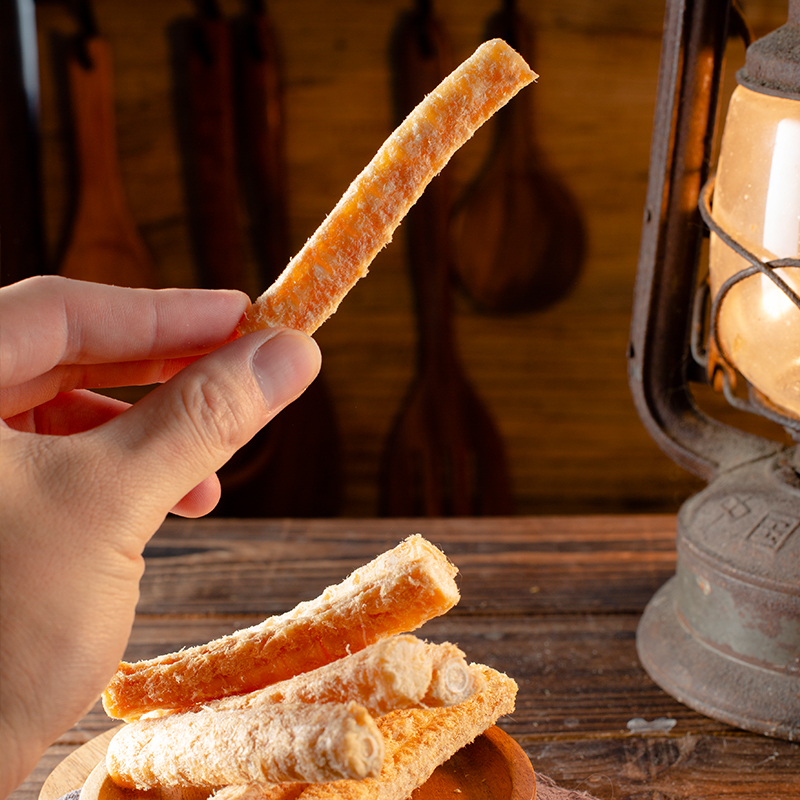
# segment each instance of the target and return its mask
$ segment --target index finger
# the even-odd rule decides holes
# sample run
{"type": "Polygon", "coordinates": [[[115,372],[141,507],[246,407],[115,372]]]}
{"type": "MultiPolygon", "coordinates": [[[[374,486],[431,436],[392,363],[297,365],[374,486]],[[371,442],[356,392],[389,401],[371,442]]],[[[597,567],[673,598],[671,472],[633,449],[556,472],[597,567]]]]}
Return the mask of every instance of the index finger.
{"type": "Polygon", "coordinates": [[[0,290],[0,383],[5,386],[15,385],[45,373],[57,365],[72,364],[100,364],[147,360],[180,358],[208,352],[230,338],[250,299],[238,291],[188,289],[133,289],[72,280],[56,276],[41,276],[16,283],[0,290]]]}

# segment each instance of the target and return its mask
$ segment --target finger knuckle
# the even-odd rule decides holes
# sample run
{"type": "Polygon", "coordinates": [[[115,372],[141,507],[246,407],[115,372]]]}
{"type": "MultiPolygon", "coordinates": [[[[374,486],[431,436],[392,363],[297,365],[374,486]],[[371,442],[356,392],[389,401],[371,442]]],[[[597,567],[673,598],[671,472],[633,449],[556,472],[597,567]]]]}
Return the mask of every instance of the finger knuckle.
{"type": "Polygon", "coordinates": [[[229,392],[219,385],[203,376],[197,378],[186,383],[182,396],[184,408],[196,433],[199,444],[206,449],[213,458],[225,457],[243,443],[240,420],[240,416],[229,392]]]}

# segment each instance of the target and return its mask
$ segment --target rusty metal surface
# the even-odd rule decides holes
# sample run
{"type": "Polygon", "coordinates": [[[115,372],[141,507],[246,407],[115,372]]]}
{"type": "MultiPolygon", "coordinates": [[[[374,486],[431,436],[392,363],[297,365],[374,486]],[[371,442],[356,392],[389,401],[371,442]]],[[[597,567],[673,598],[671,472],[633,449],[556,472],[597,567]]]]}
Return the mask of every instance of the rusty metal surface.
{"type": "Polygon", "coordinates": [[[670,0],[667,5],[646,203],[635,292],[628,359],[630,388],[638,413],[652,437],[667,454],[680,465],[710,481],[723,470],[771,455],[778,446],[712,419],[697,409],[689,388],[689,379],[705,381],[701,369],[694,372],[690,349],[691,309],[697,281],[698,256],[705,232],[696,203],[709,172],[723,53],[728,34],[729,0],[670,0]]]}
{"type": "Polygon", "coordinates": [[[683,506],[678,518],[677,573],[650,602],[638,628],[637,645],[641,661],[654,680],[675,697],[698,711],[749,730],[794,741],[800,740],[800,493],[793,468],[783,459],[766,459],[725,473],[683,506]]]}
{"type": "Polygon", "coordinates": [[[677,578],[673,578],[654,596],[639,624],[637,632],[637,649],[643,665],[655,682],[681,702],[701,713],[745,730],[792,741],[800,741],[800,677],[789,673],[762,669],[735,659],[721,651],[709,647],[691,635],[682,623],[677,612],[678,595],[677,578]]]}

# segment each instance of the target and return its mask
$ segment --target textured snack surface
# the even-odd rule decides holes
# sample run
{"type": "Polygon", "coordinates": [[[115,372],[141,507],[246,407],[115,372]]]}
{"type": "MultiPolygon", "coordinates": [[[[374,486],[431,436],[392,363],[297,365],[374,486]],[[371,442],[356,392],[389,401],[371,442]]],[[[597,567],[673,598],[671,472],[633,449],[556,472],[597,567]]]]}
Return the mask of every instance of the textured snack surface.
{"type": "Polygon", "coordinates": [[[436,768],[490,727],[502,716],[513,712],[518,686],[511,678],[484,665],[473,664],[469,667],[475,672],[481,688],[467,700],[450,708],[409,709],[392,712],[376,721],[384,741],[384,762],[379,776],[362,780],[343,780],[330,785],[290,783],[268,788],[254,785],[222,787],[210,800],[341,800],[405,800],[411,797],[413,791],[427,781],[436,768]]]}
{"type": "Polygon", "coordinates": [[[443,643],[433,654],[433,662],[431,682],[421,704],[428,707],[452,706],[463,702],[482,687],[482,678],[477,667],[467,664],[462,651],[451,643],[443,643]]]}
{"type": "Polygon", "coordinates": [[[284,704],[234,711],[183,713],[124,725],[111,741],[106,758],[106,767],[114,782],[121,787],[144,789],[169,786],[213,787],[234,784],[267,784],[290,781],[310,781],[320,783],[348,778],[361,779],[378,774],[383,758],[383,740],[374,721],[362,706],[350,704],[284,704]]]}
{"type": "Polygon", "coordinates": [[[386,141],[367,166],[349,187],[334,209],[274,283],[249,308],[239,328],[243,334],[265,327],[290,327],[312,333],[335,311],[346,293],[367,271],[370,263],[381,249],[390,242],[394,231],[430,181],[477,129],[522,88],[537,77],[518,53],[499,38],[483,44],[420,103],[386,141]]]}
{"type": "Polygon", "coordinates": [[[394,710],[422,705],[451,705],[464,699],[475,690],[475,685],[462,651],[450,644],[430,644],[410,635],[398,635],[380,641],[361,650],[322,667],[256,691],[209,702],[204,707],[213,710],[248,708],[277,703],[337,703],[353,701],[366,708],[374,716],[379,717],[394,710]]]}
{"type": "Polygon", "coordinates": [[[385,752],[383,766],[379,776],[358,781],[346,780],[330,785],[313,784],[298,795],[303,800],[406,800],[416,788],[426,781],[436,768],[490,727],[502,716],[514,710],[517,685],[510,677],[482,665],[473,665],[479,672],[483,688],[461,704],[447,708],[398,710],[376,721],[384,739],[385,752]]]}
{"type": "Polygon", "coordinates": [[[291,611],[209,643],[145,661],[121,664],[105,691],[102,702],[109,716],[132,721],[151,711],[187,708],[226,696],[250,692],[323,666],[384,638],[416,629],[429,619],[444,613],[457,603],[460,595],[454,579],[458,571],[440,550],[416,534],[356,570],[341,583],[327,588],[318,598],[300,604],[291,611]]]}

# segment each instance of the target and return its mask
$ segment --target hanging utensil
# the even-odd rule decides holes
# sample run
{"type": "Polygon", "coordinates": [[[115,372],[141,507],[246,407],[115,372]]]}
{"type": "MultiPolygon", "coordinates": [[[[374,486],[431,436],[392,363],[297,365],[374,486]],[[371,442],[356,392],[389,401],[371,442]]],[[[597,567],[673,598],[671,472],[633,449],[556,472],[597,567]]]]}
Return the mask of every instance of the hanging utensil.
{"type": "Polygon", "coordinates": [[[4,176],[0,189],[0,231],[2,235],[0,255],[0,285],[7,285],[46,271],[42,186],[39,61],[37,29],[33,0],[8,0],[0,5],[0,106],[3,110],[3,121],[0,125],[0,175],[4,176]]]}
{"type": "MultiPolygon", "coordinates": [[[[253,9],[233,26],[213,0],[198,2],[195,16],[174,23],[172,37],[179,69],[176,80],[179,87],[178,108],[185,111],[180,124],[185,151],[186,177],[201,280],[207,288],[238,288],[250,294],[271,282],[288,259],[282,119],[277,70],[272,34],[265,13],[253,9]],[[254,235],[261,275],[255,277],[247,267],[239,163],[242,159],[254,235]]],[[[323,387],[316,382],[236,453],[218,473],[224,491],[214,514],[231,517],[308,517],[335,516],[339,501],[338,445],[332,411],[323,387]]]]}
{"type": "Polygon", "coordinates": [[[87,0],[77,3],[82,30],[67,56],[67,68],[77,170],[77,204],[66,249],[59,270],[62,275],[76,279],[138,287],[155,287],[158,282],[155,265],[137,229],[126,199],[118,157],[113,92],[112,56],[109,45],[99,34],[91,5],[87,0]]]}
{"type": "Polygon", "coordinates": [[[241,215],[237,176],[231,42],[230,29],[215,0],[197,0],[195,16],[178,20],[172,29],[177,70],[176,83],[179,88],[179,117],[192,236],[201,282],[206,288],[235,288],[247,292],[251,289],[241,229],[241,215]]]}
{"type": "MultiPolygon", "coordinates": [[[[451,312],[451,271],[447,227],[451,204],[447,170],[434,180],[409,213],[405,222],[418,325],[418,363],[416,376],[388,440],[382,468],[381,513],[391,516],[505,515],[512,512],[512,500],[503,444],[490,416],[464,374],[456,350],[451,312]]],[[[442,27],[434,16],[431,2],[419,2],[415,11],[401,20],[395,43],[395,70],[398,110],[403,117],[450,72],[449,46],[442,27]]]]}
{"type": "MultiPolygon", "coordinates": [[[[452,224],[455,264],[463,286],[479,307],[494,313],[535,311],[544,309],[563,298],[575,284],[583,263],[585,252],[585,229],[577,202],[558,176],[547,166],[533,128],[533,92],[523,92],[496,115],[496,138],[487,163],[457,205],[452,224]]],[[[529,62],[533,64],[533,29],[513,0],[504,0],[502,9],[490,20],[487,37],[502,37],[529,62]]]]}
{"type": "MultiPolygon", "coordinates": [[[[303,517],[328,517],[337,516],[341,501],[340,447],[337,420],[324,376],[320,374],[299,398],[283,410],[254,441],[238,452],[221,473],[225,488],[220,513],[234,515],[284,516],[303,517]],[[254,495],[253,486],[260,483],[260,494],[254,495]]],[[[276,36],[263,3],[254,0],[235,24],[235,99],[238,112],[241,172],[250,218],[250,231],[258,266],[260,289],[272,284],[291,258],[288,212],[284,114],[276,36]]]]}
{"type": "Polygon", "coordinates": [[[250,219],[250,233],[259,269],[259,291],[263,290],[277,278],[292,256],[288,208],[288,179],[285,155],[285,116],[277,37],[264,2],[260,0],[246,0],[244,13],[234,21],[236,106],[238,111],[240,158],[240,173],[250,219]]]}

